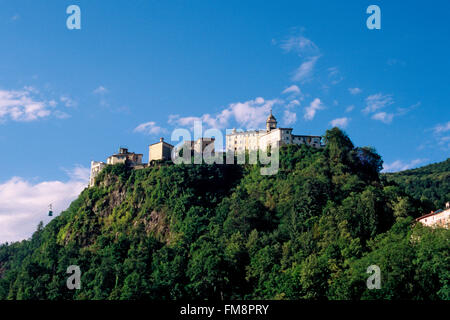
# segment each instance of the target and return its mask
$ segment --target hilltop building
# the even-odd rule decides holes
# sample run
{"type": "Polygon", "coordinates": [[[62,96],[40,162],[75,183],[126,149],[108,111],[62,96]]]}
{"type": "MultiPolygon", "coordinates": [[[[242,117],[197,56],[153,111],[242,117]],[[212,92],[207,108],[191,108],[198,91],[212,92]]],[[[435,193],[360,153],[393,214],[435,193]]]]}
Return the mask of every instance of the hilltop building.
{"type": "MultiPolygon", "coordinates": [[[[321,140],[321,136],[297,135],[292,134],[292,128],[277,128],[277,121],[271,111],[266,122],[266,130],[254,130],[242,132],[237,132],[234,128],[231,134],[226,134],[226,152],[231,151],[238,152],[262,149],[263,150],[277,142],[279,146],[293,144],[299,145],[304,144],[317,148],[323,147],[321,140]]],[[[127,148],[120,148],[118,153],[108,157],[106,162],[91,161],[91,168],[89,186],[93,186],[95,182],[95,178],[102,169],[106,166],[122,163],[134,169],[141,169],[148,165],[142,163],[143,154],[129,152],[127,148]]],[[[188,150],[191,156],[202,155],[206,152],[211,154],[211,156],[215,156],[215,138],[207,138],[203,137],[196,140],[185,140],[183,146],[183,150],[188,150]]],[[[161,137],[159,142],[149,145],[149,165],[152,161],[163,160],[171,160],[174,146],[164,141],[161,137]]]]}
{"type": "Polygon", "coordinates": [[[450,202],[446,202],[446,208],[437,210],[438,211],[431,212],[416,219],[416,222],[419,222],[426,226],[433,227],[442,227],[448,229],[450,228],[450,202]]]}
{"type": "Polygon", "coordinates": [[[266,122],[266,130],[250,130],[252,131],[237,132],[234,128],[231,134],[226,134],[226,151],[233,151],[236,153],[240,151],[246,151],[262,149],[266,149],[268,145],[273,145],[278,142],[281,147],[281,145],[294,144],[298,145],[305,144],[317,148],[324,147],[321,143],[321,136],[297,135],[292,134],[292,128],[277,128],[277,121],[271,111],[266,122]]]}
{"type": "Polygon", "coordinates": [[[173,145],[169,144],[164,141],[164,138],[161,137],[159,142],[149,145],[149,165],[152,161],[163,160],[170,160],[171,158],[171,154],[174,147],[173,145]]]}
{"type": "Polygon", "coordinates": [[[215,150],[214,151],[215,145],[214,146],[215,138],[207,138],[203,137],[196,140],[197,141],[188,140],[184,141],[184,145],[187,145],[189,151],[190,150],[191,151],[191,155],[199,154],[203,154],[203,153],[207,147],[211,154],[214,154],[215,150]]]}
{"type": "Polygon", "coordinates": [[[91,161],[91,167],[90,174],[89,187],[93,186],[95,182],[95,178],[98,174],[104,167],[108,165],[112,165],[122,163],[128,166],[133,168],[142,167],[142,160],[143,154],[137,154],[132,152],[128,152],[128,148],[119,148],[119,153],[114,154],[107,158],[107,163],[103,162],[91,161]]]}
{"type": "Polygon", "coordinates": [[[90,174],[89,187],[93,186],[95,182],[95,178],[98,174],[107,164],[104,162],[91,161],[91,167],[90,174]]]}
{"type": "Polygon", "coordinates": [[[137,154],[132,152],[128,152],[128,148],[119,148],[119,153],[113,155],[107,158],[107,164],[112,165],[120,163],[126,164],[131,167],[142,164],[142,160],[143,154],[137,154]]]}

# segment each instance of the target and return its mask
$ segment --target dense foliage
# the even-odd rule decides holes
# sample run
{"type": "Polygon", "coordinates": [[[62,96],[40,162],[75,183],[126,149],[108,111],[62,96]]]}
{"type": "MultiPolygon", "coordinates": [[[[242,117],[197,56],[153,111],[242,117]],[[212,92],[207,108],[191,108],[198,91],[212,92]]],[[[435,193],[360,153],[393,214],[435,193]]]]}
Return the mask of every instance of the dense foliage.
{"type": "Polygon", "coordinates": [[[380,181],[381,158],[371,147],[357,148],[343,132],[335,128],[326,132],[327,145],[323,150],[303,146],[288,146],[281,149],[279,174],[271,176],[261,176],[258,165],[186,165],[158,164],[142,170],[131,171],[120,165],[106,167],[96,180],[96,186],[83,191],[67,210],[44,227],[40,225],[30,240],[0,246],[0,299],[276,299],[450,299],[448,230],[427,228],[412,224],[414,216],[421,214],[424,203],[408,196],[401,187],[380,181]],[[81,290],[68,290],[66,286],[68,265],[79,265],[82,272],[81,290]],[[381,289],[368,290],[366,286],[367,267],[374,264],[381,268],[381,289]]]}
{"type": "Polygon", "coordinates": [[[403,190],[412,196],[427,203],[429,209],[434,210],[441,208],[444,208],[446,202],[450,200],[450,157],[445,161],[429,165],[415,169],[408,170],[395,173],[389,173],[384,175],[389,182],[394,182],[401,186],[403,190]]]}

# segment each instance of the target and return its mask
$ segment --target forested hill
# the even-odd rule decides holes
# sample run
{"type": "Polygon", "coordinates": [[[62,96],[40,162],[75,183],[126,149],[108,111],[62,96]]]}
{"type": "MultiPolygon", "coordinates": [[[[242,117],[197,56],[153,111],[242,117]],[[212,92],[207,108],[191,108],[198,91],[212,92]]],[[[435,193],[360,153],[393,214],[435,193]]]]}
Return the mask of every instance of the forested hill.
{"type": "Polygon", "coordinates": [[[398,184],[409,194],[418,199],[419,199],[428,204],[429,209],[434,210],[441,208],[444,208],[446,202],[450,200],[450,158],[442,162],[433,164],[418,168],[394,173],[383,174],[389,182],[393,181],[398,184]]]}
{"type": "Polygon", "coordinates": [[[121,166],[109,166],[101,172],[94,187],[84,190],[68,209],[44,227],[40,225],[30,240],[0,246],[0,299],[317,299],[450,299],[448,240],[450,231],[443,229],[431,229],[412,224],[413,218],[423,212],[423,203],[410,197],[398,185],[383,183],[379,173],[383,163],[374,149],[355,147],[343,132],[336,128],[326,132],[327,146],[321,150],[299,145],[283,147],[280,156],[280,171],[274,176],[261,176],[259,165],[176,165],[165,163],[132,172],[121,166]],[[68,290],[66,269],[71,265],[79,265],[82,274],[80,290],[68,290]],[[381,270],[381,289],[369,290],[366,285],[367,267],[377,264],[381,270]]]}

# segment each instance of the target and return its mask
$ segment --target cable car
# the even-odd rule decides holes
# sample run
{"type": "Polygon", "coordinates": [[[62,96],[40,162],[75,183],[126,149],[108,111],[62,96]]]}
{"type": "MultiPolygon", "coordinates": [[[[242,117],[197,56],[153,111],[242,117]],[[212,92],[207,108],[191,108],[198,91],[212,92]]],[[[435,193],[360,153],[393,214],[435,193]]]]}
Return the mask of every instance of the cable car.
{"type": "Polygon", "coordinates": [[[51,205],[50,203],[49,208],[48,216],[51,216],[49,217],[53,216],[53,214],[52,203],[51,205]]]}

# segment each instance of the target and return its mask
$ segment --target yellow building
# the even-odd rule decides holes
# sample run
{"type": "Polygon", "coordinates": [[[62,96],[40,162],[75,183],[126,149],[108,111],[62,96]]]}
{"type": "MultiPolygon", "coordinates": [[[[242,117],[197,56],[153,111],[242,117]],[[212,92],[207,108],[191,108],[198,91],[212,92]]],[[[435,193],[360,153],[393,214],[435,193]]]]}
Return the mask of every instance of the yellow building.
{"type": "Polygon", "coordinates": [[[171,158],[171,153],[174,147],[174,146],[165,142],[164,143],[164,138],[160,138],[160,142],[149,145],[149,164],[151,161],[162,160],[170,160],[171,158]]]}

